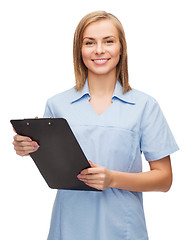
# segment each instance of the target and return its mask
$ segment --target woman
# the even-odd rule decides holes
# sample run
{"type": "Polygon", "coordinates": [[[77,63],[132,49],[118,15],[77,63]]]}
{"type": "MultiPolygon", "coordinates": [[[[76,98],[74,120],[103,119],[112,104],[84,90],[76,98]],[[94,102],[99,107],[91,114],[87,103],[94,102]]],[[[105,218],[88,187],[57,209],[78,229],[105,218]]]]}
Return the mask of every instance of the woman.
{"type": "MultiPolygon", "coordinates": [[[[179,149],[156,100],[146,94],[131,88],[128,82],[127,55],[127,50],[124,32],[121,24],[117,18],[111,14],[101,11],[88,14],[81,20],[75,31],[73,52],[76,86],[49,99],[47,103],[44,116],[56,118],[61,117],[66,118],[92,167],[82,171],[77,177],[86,184],[103,191],[92,191],[58,190],[53,210],[48,240],[67,240],[72,239],[79,240],[131,240],[148,239],[143,208],[142,192],[149,191],[168,191],[172,183],[172,171],[170,161],[170,155],[179,149]],[[150,171],[142,172],[141,152],[149,163],[150,171]]],[[[39,146],[28,137],[16,135],[14,139],[14,147],[18,155],[23,156],[37,150],[39,146]]]]}

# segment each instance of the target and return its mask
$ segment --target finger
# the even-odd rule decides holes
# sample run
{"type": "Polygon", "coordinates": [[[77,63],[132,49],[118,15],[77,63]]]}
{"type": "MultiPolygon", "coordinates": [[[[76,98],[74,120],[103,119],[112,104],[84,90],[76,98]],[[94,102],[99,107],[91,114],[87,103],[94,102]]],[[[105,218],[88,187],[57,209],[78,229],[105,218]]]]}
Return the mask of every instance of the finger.
{"type": "MultiPolygon", "coordinates": [[[[83,181],[85,184],[95,184],[100,186],[103,185],[101,182],[98,181],[98,180],[88,180],[88,181],[83,181]]],[[[82,181],[82,180],[81,180],[82,181]]]]}
{"type": "Polygon", "coordinates": [[[77,177],[81,180],[95,180],[100,179],[102,178],[98,175],[100,174],[79,174],[77,177]]]}
{"type": "Polygon", "coordinates": [[[22,142],[23,141],[31,142],[32,141],[29,137],[25,136],[22,136],[17,134],[17,135],[14,136],[14,141],[22,142]]]}
{"type": "Polygon", "coordinates": [[[34,141],[30,142],[22,141],[23,142],[13,141],[13,145],[17,147],[38,147],[39,145],[38,146],[37,142],[34,141]]]}
{"type": "Polygon", "coordinates": [[[18,152],[24,151],[22,152],[27,153],[28,153],[38,150],[39,146],[36,142],[30,142],[32,143],[28,142],[13,142],[15,151],[18,152]]]}
{"type": "Polygon", "coordinates": [[[90,165],[92,168],[96,166],[89,160],[90,161],[88,161],[90,165]]]}
{"type": "Polygon", "coordinates": [[[84,183],[88,186],[94,188],[98,190],[104,190],[103,187],[97,184],[92,184],[84,183]]]}
{"type": "MultiPolygon", "coordinates": [[[[29,156],[29,153],[28,153],[21,151],[16,151],[16,154],[23,157],[24,156],[29,156]]],[[[31,153],[31,152],[30,151],[30,153],[31,153]]]]}
{"type": "Polygon", "coordinates": [[[16,154],[20,155],[21,156],[28,156],[29,154],[34,152],[38,150],[38,147],[37,149],[33,148],[28,148],[24,149],[26,148],[22,149],[18,148],[16,149],[14,150],[16,150],[16,154]]]}
{"type": "Polygon", "coordinates": [[[84,169],[83,172],[82,170],[80,174],[83,174],[81,175],[86,174],[92,174],[101,173],[103,171],[101,167],[98,167],[96,164],[96,167],[84,169]]]}
{"type": "Polygon", "coordinates": [[[34,151],[38,149],[38,147],[30,146],[16,146],[13,148],[17,151],[26,151],[24,152],[34,151]]]}

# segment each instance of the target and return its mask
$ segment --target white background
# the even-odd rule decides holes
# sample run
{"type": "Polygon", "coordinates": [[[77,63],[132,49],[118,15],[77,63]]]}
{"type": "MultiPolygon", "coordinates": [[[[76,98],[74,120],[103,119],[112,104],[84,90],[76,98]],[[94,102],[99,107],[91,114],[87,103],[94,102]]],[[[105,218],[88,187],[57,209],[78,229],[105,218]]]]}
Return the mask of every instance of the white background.
{"type": "MultiPolygon", "coordinates": [[[[1,112],[0,129],[1,136],[0,141],[1,154],[0,161],[0,239],[7,240],[14,239],[25,240],[46,240],[49,228],[51,213],[56,191],[49,188],[45,183],[31,159],[27,157],[21,158],[14,153],[12,143],[14,135],[9,120],[16,118],[42,117],[47,98],[74,86],[74,78],[72,52],[73,36],[77,24],[84,15],[95,10],[105,10],[114,14],[121,20],[125,30],[128,47],[128,58],[130,82],[131,86],[147,93],[157,99],[167,119],[172,131],[181,150],[172,155],[172,161],[174,176],[173,186],[168,193],[144,193],[144,202],[147,224],[150,240],[164,240],[185,239],[184,227],[185,201],[184,187],[185,181],[184,138],[185,130],[184,126],[185,118],[184,110],[185,96],[184,90],[185,70],[184,62],[185,58],[185,35],[184,28],[185,18],[183,1],[157,0],[153,1],[147,0],[122,0],[118,1],[98,0],[89,1],[29,0],[1,0],[0,5],[0,105],[1,112]]],[[[148,164],[144,161],[144,170],[148,170],[148,164]]]]}

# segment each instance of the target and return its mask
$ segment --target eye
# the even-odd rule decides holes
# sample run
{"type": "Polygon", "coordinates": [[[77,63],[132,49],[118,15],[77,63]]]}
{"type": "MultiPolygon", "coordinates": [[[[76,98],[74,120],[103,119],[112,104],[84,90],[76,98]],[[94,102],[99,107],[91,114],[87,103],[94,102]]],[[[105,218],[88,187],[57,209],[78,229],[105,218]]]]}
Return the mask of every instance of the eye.
{"type": "Polygon", "coordinates": [[[113,43],[113,40],[107,40],[106,43],[109,44],[113,43]]]}
{"type": "Polygon", "coordinates": [[[94,44],[92,41],[86,41],[88,42],[85,42],[85,45],[89,46],[88,45],[90,46],[94,44]]]}

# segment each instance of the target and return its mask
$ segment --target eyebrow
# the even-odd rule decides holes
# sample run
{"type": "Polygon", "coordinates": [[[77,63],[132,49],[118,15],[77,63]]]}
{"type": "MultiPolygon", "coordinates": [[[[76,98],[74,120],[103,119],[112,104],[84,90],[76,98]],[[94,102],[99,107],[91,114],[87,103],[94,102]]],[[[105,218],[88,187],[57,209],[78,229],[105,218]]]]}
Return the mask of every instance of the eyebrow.
{"type": "MultiPolygon", "coordinates": [[[[104,40],[109,38],[113,38],[111,37],[116,38],[115,36],[111,35],[103,38],[104,40]]],[[[83,40],[87,38],[87,39],[94,40],[95,40],[95,38],[89,37],[84,37],[83,40]]]]}

